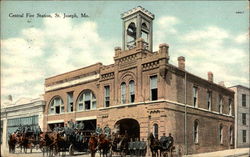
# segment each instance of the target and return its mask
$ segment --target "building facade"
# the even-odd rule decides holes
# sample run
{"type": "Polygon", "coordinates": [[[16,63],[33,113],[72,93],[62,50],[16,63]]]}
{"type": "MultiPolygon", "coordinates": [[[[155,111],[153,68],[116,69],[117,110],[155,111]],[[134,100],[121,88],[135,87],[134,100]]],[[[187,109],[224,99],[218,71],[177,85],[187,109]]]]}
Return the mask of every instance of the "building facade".
{"type": "Polygon", "coordinates": [[[235,86],[229,88],[233,90],[234,90],[235,94],[235,99],[234,97],[235,105],[235,147],[239,148],[242,147],[250,147],[250,141],[249,143],[250,137],[249,138],[250,128],[250,123],[249,119],[250,111],[249,99],[250,89],[246,87],[239,85],[235,86]]]}
{"type": "Polygon", "coordinates": [[[20,124],[24,126],[28,125],[34,128],[38,125],[42,128],[43,128],[43,120],[44,120],[43,116],[45,104],[43,97],[35,98],[37,99],[23,98],[19,99],[17,102],[13,103],[11,97],[8,101],[1,104],[1,151],[3,156],[5,154],[4,153],[8,152],[8,139],[9,135],[15,131],[17,131],[16,130],[20,124]]]}
{"type": "Polygon", "coordinates": [[[234,93],[233,91],[213,82],[213,75],[210,71],[208,74],[208,80],[196,76],[185,70],[185,57],[178,57],[178,67],[169,64],[169,46],[166,44],[161,44],[158,51],[152,53],[153,34],[152,30],[154,15],[140,6],[122,14],[123,26],[123,43],[122,48],[116,47],[114,51],[114,64],[109,65],[105,65],[98,63],[83,68],[48,78],[45,81],[45,97],[46,105],[44,117],[44,130],[53,129],[55,124],[64,124],[71,119],[78,123],[84,121],[86,130],[95,130],[97,124],[103,127],[108,124],[112,131],[117,131],[121,134],[128,133],[131,138],[138,138],[146,140],[150,132],[159,138],[165,133],[171,133],[174,138],[176,146],[184,153],[192,154],[234,148],[234,93]]]}

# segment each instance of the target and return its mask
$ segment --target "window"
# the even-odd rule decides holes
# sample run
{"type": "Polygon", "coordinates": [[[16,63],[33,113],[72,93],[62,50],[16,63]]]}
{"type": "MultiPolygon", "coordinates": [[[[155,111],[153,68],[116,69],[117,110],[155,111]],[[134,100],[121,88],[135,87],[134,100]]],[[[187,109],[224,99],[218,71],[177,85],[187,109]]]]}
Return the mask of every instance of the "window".
{"type": "Polygon", "coordinates": [[[50,114],[59,114],[64,112],[64,105],[62,99],[60,97],[56,97],[51,101],[49,111],[50,114]]]}
{"type": "Polygon", "coordinates": [[[127,30],[127,45],[126,45],[128,49],[134,48],[135,47],[136,33],[136,26],[134,22],[131,22],[128,27],[127,30]]]}
{"type": "Polygon", "coordinates": [[[158,124],[154,124],[153,127],[153,134],[156,139],[158,139],[158,124]]]}
{"type": "Polygon", "coordinates": [[[220,144],[223,144],[223,127],[224,126],[220,125],[219,132],[219,136],[220,144]]]}
{"type": "Polygon", "coordinates": [[[134,87],[135,89],[135,84],[133,80],[132,79],[129,83],[129,90],[130,94],[129,92],[130,98],[129,102],[130,100],[130,103],[134,103],[135,99],[135,91],[134,87]]]}
{"type": "Polygon", "coordinates": [[[207,104],[208,110],[212,111],[211,110],[212,100],[212,92],[211,91],[207,91],[207,104]]]}
{"type": "Polygon", "coordinates": [[[219,113],[222,113],[223,109],[223,98],[220,94],[219,96],[219,103],[218,107],[219,113]]]}
{"type": "Polygon", "coordinates": [[[73,92],[68,92],[67,95],[67,111],[69,112],[73,112],[73,92]]]}
{"type": "Polygon", "coordinates": [[[229,99],[229,103],[228,101],[229,105],[229,115],[232,115],[232,99],[229,99]]]}
{"type": "Polygon", "coordinates": [[[197,103],[198,89],[198,88],[194,86],[193,89],[193,105],[194,107],[198,107],[197,103]]]}
{"type": "Polygon", "coordinates": [[[195,120],[194,123],[194,143],[198,143],[198,120],[195,120]]]}
{"type": "Polygon", "coordinates": [[[233,145],[233,127],[231,125],[229,132],[230,137],[229,142],[230,140],[230,145],[233,145]]]}
{"type": "Polygon", "coordinates": [[[38,126],[38,115],[34,115],[36,116],[25,117],[10,119],[7,120],[7,131],[8,133],[12,133],[16,131],[20,124],[22,124],[24,126],[30,126],[31,128],[32,129],[33,129],[38,126]]]}
{"type": "Polygon", "coordinates": [[[110,105],[110,86],[105,86],[104,89],[104,97],[105,95],[104,100],[104,107],[109,107],[110,105]]]}
{"type": "Polygon", "coordinates": [[[123,82],[121,85],[121,103],[124,104],[126,103],[126,83],[123,82]]]}
{"type": "Polygon", "coordinates": [[[242,142],[245,143],[246,143],[246,136],[247,138],[246,134],[246,130],[242,130],[242,142]]]}
{"type": "Polygon", "coordinates": [[[246,94],[242,94],[242,106],[245,107],[246,107],[246,94]]]}
{"type": "Polygon", "coordinates": [[[245,125],[246,125],[246,113],[242,113],[242,124],[245,125]]]}
{"type": "Polygon", "coordinates": [[[94,94],[94,93],[89,90],[85,90],[87,91],[82,92],[79,97],[78,100],[78,110],[80,111],[85,110],[96,109],[96,98],[94,94]]]}
{"type": "Polygon", "coordinates": [[[150,79],[150,84],[151,96],[151,100],[157,100],[158,99],[158,95],[157,82],[157,75],[153,76],[151,76],[150,79]]]}

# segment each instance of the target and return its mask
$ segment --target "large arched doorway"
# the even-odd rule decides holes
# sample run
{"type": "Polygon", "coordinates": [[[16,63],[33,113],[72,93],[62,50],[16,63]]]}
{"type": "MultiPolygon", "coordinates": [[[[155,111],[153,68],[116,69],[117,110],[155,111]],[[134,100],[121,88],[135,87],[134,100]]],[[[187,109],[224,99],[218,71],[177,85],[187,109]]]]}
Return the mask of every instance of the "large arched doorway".
{"type": "Polygon", "coordinates": [[[128,118],[124,119],[122,119],[118,121],[115,123],[115,127],[117,127],[118,131],[119,134],[121,135],[125,135],[126,131],[129,137],[130,138],[134,138],[132,139],[139,138],[140,138],[140,126],[137,120],[128,118]]]}

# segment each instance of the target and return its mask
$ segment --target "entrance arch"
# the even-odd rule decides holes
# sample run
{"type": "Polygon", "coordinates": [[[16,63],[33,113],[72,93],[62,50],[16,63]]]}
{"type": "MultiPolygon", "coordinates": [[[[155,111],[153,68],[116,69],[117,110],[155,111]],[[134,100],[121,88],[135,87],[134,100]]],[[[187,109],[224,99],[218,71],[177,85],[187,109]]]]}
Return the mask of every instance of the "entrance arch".
{"type": "Polygon", "coordinates": [[[115,123],[115,127],[117,127],[118,131],[119,134],[124,136],[126,131],[129,137],[130,138],[134,138],[132,139],[139,138],[140,138],[140,126],[137,120],[129,118],[125,118],[120,120],[115,123]]]}

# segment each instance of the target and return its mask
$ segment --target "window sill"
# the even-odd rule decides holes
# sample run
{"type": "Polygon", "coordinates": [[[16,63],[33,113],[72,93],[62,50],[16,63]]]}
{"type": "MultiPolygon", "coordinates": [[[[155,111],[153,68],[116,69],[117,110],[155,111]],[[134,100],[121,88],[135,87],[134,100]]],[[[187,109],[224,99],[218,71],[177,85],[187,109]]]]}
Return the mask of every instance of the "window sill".
{"type": "Polygon", "coordinates": [[[98,109],[90,109],[88,110],[79,110],[74,112],[83,112],[96,111],[98,109]]]}

